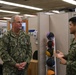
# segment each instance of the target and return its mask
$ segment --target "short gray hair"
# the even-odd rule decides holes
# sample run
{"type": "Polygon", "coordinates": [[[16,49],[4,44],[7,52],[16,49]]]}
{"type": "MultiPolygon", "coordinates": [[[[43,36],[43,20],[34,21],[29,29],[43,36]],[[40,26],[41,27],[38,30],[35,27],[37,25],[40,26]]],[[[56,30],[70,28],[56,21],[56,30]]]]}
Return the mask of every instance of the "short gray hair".
{"type": "Polygon", "coordinates": [[[17,15],[12,16],[10,23],[11,22],[12,24],[15,20],[15,16],[17,15]]]}
{"type": "Polygon", "coordinates": [[[12,23],[15,21],[15,17],[20,15],[14,15],[13,17],[12,15],[11,22],[12,23]]]}

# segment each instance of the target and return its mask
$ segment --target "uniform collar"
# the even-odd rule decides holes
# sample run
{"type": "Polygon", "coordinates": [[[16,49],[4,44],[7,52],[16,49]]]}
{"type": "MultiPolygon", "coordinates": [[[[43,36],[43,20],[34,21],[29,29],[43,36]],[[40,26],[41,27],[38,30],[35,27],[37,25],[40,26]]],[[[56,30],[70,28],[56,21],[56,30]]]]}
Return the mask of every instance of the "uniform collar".
{"type": "Polygon", "coordinates": [[[10,31],[10,35],[14,37],[22,36],[20,35],[24,34],[24,31],[22,30],[20,30],[18,35],[16,34],[11,30],[10,31]]]}

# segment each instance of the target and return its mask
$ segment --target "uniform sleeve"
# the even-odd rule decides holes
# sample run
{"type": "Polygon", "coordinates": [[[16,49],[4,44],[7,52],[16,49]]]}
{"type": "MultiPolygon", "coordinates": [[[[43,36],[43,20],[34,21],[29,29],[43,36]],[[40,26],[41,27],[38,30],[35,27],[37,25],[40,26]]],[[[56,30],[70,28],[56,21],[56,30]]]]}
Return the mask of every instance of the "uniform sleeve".
{"type": "Polygon", "coordinates": [[[76,70],[76,61],[67,61],[66,65],[68,66],[66,67],[73,69],[71,70],[76,70]]]}
{"type": "Polygon", "coordinates": [[[69,51],[67,63],[66,62],[67,66],[68,67],[69,67],[74,70],[76,70],[76,47],[74,46],[73,45],[72,50],[69,51]]]}
{"type": "Polygon", "coordinates": [[[1,40],[0,41],[0,56],[4,63],[10,64],[11,65],[15,65],[16,63],[14,59],[10,56],[7,49],[8,45],[8,41],[9,42],[7,38],[7,36],[3,36],[1,40]]]}
{"type": "Polygon", "coordinates": [[[27,50],[26,54],[27,52],[27,57],[26,62],[29,63],[30,63],[30,62],[32,55],[32,49],[30,40],[30,36],[27,35],[27,50]]]}

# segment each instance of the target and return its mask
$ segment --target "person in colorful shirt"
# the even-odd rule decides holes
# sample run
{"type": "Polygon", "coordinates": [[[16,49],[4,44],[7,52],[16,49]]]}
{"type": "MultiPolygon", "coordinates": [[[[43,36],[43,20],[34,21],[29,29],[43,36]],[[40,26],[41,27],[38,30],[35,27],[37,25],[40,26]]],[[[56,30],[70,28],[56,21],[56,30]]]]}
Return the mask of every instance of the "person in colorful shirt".
{"type": "Polygon", "coordinates": [[[27,75],[27,69],[31,59],[32,55],[32,50],[30,40],[30,36],[25,33],[22,29],[22,20],[20,16],[18,15],[16,15],[12,17],[11,20],[12,25],[12,29],[2,36],[2,38],[0,42],[0,56],[4,63],[3,64],[3,75],[27,75]]]}
{"type": "Polygon", "coordinates": [[[74,36],[74,37],[71,43],[70,48],[67,55],[63,54],[61,51],[57,51],[56,56],[56,57],[60,59],[60,63],[66,65],[66,75],[76,75],[76,17],[73,17],[69,19],[69,23],[70,27],[69,26],[70,30],[70,33],[75,35],[74,36]]]}

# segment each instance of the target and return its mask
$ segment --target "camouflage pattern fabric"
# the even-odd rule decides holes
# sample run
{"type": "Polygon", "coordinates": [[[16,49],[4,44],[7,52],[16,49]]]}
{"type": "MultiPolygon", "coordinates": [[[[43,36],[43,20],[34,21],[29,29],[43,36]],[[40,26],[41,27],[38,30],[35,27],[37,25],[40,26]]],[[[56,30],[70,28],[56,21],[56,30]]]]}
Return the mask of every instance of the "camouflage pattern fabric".
{"type": "Polygon", "coordinates": [[[66,54],[67,62],[66,71],[66,75],[76,75],[76,40],[74,38],[70,46],[70,48],[68,54],[67,56],[66,54]]]}
{"type": "Polygon", "coordinates": [[[20,35],[16,35],[16,34],[11,31],[13,30],[11,30],[6,34],[8,35],[4,35],[1,40],[0,43],[0,56],[4,63],[3,64],[3,75],[26,75],[26,72],[28,65],[30,62],[32,55],[32,49],[31,51],[32,47],[31,49],[30,37],[24,33],[25,32],[21,30],[19,34],[20,35]],[[25,69],[20,72],[19,70],[18,72],[18,70],[15,66],[16,63],[21,63],[22,62],[27,62],[28,63],[26,67],[25,65],[25,69]],[[18,74],[18,73],[22,73],[23,74],[18,74]]]}

